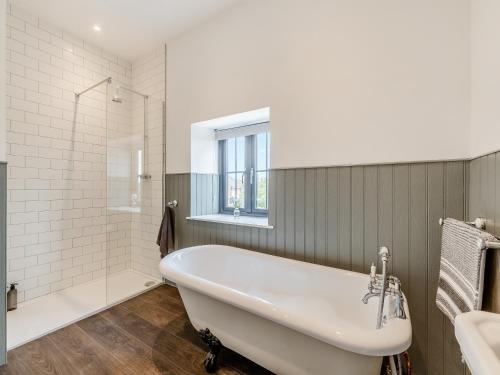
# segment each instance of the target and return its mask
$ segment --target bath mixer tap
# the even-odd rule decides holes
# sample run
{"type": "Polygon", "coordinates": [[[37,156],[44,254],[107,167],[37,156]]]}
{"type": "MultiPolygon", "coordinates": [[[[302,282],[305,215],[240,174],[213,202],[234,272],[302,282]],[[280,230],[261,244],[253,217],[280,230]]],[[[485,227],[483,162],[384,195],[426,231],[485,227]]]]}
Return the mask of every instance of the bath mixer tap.
{"type": "Polygon", "coordinates": [[[379,255],[382,265],[382,274],[376,274],[376,266],[372,263],[370,270],[370,280],[368,286],[368,291],[361,300],[366,305],[371,297],[379,297],[378,313],[377,318],[377,329],[381,328],[382,324],[385,296],[389,295],[395,297],[395,309],[394,314],[397,318],[406,319],[406,315],[404,307],[404,296],[401,290],[401,281],[395,276],[391,275],[387,275],[387,263],[390,256],[389,249],[386,247],[381,247],[379,251],[379,255]]]}
{"type": "Polygon", "coordinates": [[[362,299],[363,303],[366,304],[367,304],[370,298],[375,297],[380,295],[380,293],[378,292],[369,292],[365,294],[365,295],[362,299]]]}

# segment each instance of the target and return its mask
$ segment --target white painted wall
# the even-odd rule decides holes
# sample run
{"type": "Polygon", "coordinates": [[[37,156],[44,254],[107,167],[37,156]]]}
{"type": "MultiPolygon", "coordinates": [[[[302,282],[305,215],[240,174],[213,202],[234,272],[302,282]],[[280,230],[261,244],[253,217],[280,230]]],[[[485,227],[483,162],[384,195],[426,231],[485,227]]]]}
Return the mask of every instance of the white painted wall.
{"type": "Polygon", "coordinates": [[[228,11],[177,39],[169,43],[167,91],[167,173],[186,172],[190,171],[190,125],[196,122],[267,106],[271,106],[272,168],[278,168],[462,158],[468,153],[469,120],[469,0],[314,0],[252,0],[228,11]]]}
{"type": "Polygon", "coordinates": [[[500,2],[496,0],[471,0],[471,120],[470,137],[471,141],[470,154],[474,157],[500,149],[500,2]]]}

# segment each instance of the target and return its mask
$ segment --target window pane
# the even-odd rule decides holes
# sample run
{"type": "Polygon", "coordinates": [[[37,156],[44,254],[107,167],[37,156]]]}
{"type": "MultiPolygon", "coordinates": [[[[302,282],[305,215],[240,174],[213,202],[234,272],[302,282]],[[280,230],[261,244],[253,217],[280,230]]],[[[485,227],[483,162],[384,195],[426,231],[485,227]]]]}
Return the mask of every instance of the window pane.
{"type": "Polygon", "coordinates": [[[262,209],[266,210],[268,205],[267,198],[268,200],[267,194],[268,172],[257,172],[256,175],[256,209],[262,209]]]}
{"type": "Polygon", "coordinates": [[[236,138],[236,152],[237,164],[236,162],[237,171],[245,171],[245,137],[240,137],[236,138]]]}
{"type": "Polygon", "coordinates": [[[227,207],[232,208],[239,206],[239,208],[245,208],[245,189],[244,184],[242,180],[243,173],[228,173],[227,178],[227,194],[226,198],[227,202],[226,203],[227,207]]]}
{"type": "Polygon", "coordinates": [[[227,170],[228,172],[232,172],[236,171],[236,167],[235,146],[235,138],[231,138],[226,141],[227,153],[227,170]]]}
{"type": "Polygon", "coordinates": [[[226,195],[224,198],[223,206],[230,210],[237,207],[252,215],[253,210],[264,211],[268,210],[269,158],[270,133],[264,132],[254,136],[229,138],[225,141],[226,149],[226,164],[222,170],[226,172],[225,181],[226,195]],[[252,144],[252,150],[248,153],[253,155],[252,160],[246,160],[247,152],[246,148],[247,144],[252,144]],[[251,166],[253,179],[252,183],[245,180],[251,175],[246,173],[246,168],[251,166]],[[246,199],[252,196],[248,200],[252,202],[251,207],[245,207],[246,199]],[[249,137],[251,137],[252,142],[249,142],[249,137]]]}
{"type": "Polygon", "coordinates": [[[257,170],[266,170],[267,168],[267,133],[261,133],[256,136],[256,143],[257,141],[256,147],[257,153],[256,151],[257,163],[257,170]]]}
{"type": "Polygon", "coordinates": [[[239,203],[239,208],[245,208],[245,187],[243,177],[244,173],[238,173],[236,174],[237,178],[236,185],[235,199],[235,203],[239,203]]]}
{"type": "Polygon", "coordinates": [[[234,207],[234,203],[236,198],[236,174],[234,173],[228,173],[227,175],[226,198],[226,203],[228,207],[234,207]]]}

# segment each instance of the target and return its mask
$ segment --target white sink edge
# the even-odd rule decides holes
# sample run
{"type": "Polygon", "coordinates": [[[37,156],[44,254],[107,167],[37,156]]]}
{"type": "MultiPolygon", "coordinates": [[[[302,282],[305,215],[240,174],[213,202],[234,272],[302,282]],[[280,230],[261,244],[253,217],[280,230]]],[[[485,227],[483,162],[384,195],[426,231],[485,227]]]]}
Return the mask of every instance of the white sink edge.
{"type": "Polygon", "coordinates": [[[486,321],[492,321],[497,322],[500,326],[500,314],[496,314],[482,311],[473,311],[457,316],[455,320],[455,335],[461,349],[464,358],[473,375],[479,374],[484,375],[493,375],[500,374],[500,358],[497,356],[481,334],[477,330],[476,326],[479,322],[486,321]]]}

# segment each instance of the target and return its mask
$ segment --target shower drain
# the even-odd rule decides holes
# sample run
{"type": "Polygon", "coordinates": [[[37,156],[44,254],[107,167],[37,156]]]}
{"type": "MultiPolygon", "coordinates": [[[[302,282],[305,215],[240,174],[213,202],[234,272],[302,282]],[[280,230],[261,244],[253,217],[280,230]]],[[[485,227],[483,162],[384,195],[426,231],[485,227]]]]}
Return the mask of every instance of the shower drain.
{"type": "Polygon", "coordinates": [[[155,285],[155,282],[153,281],[148,281],[144,283],[145,288],[146,287],[149,287],[155,285]]]}

